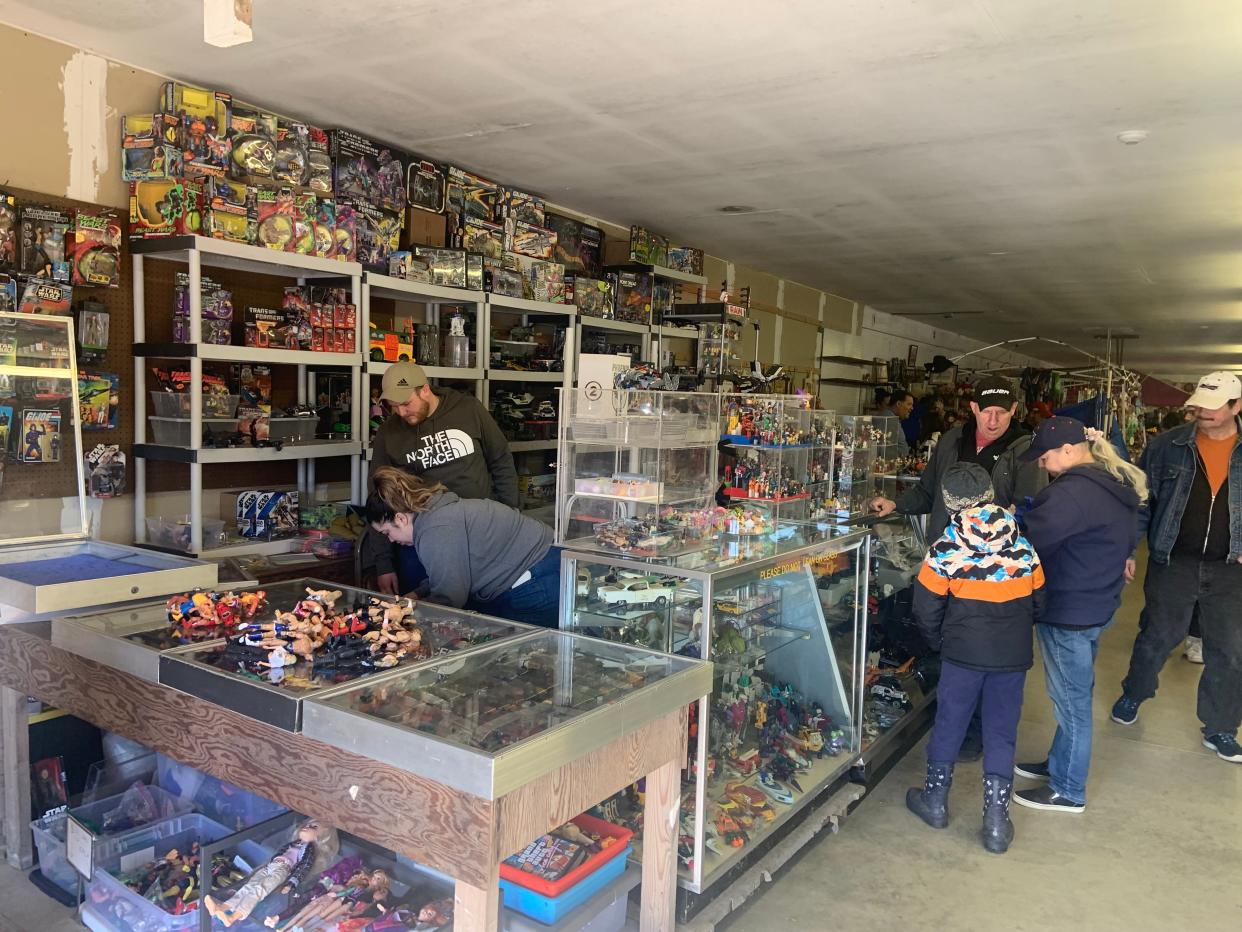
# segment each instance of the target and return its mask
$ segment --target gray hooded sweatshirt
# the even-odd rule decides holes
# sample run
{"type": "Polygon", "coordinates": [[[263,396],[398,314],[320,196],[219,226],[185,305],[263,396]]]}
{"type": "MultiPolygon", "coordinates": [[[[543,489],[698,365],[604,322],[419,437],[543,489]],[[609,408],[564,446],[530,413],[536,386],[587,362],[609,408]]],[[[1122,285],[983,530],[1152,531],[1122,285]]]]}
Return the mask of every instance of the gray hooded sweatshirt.
{"type": "Polygon", "coordinates": [[[461,608],[471,601],[488,602],[506,593],[520,577],[547,554],[552,544],[553,536],[551,529],[511,508],[489,499],[461,499],[454,493],[445,491],[433,495],[425,512],[417,515],[414,524],[413,544],[428,574],[429,593],[426,600],[461,608]]]}

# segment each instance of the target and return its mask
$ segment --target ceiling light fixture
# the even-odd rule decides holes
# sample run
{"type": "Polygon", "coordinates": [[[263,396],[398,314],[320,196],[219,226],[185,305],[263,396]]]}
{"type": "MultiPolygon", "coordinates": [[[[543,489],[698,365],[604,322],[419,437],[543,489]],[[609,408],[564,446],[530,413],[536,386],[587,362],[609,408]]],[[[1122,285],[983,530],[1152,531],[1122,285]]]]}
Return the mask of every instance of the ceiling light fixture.
{"type": "Polygon", "coordinates": [[[203,15],[204,43],[221,48],[227,48],[253,41],[252,16],[252,0],[203,0],[203,15]]]}
{"type": "Polygon", "coordinates": [[[1117,136],[1118,141],[1127,146],[1131,146],[1136,145],[1146,140],[1149,134],[1147,130],[1128,130],[1120,133],[1117,136]]]}

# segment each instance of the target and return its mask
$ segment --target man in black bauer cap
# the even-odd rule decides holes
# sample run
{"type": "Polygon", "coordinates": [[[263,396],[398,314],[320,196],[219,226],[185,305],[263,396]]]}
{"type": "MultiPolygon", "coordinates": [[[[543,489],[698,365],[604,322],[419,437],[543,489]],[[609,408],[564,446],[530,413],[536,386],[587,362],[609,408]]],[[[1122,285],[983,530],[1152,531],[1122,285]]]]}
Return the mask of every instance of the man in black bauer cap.
{"type": "MultiPolygon", "coordinates": [[[[881,496],[871,500],[871,510],[880,518],[895,512],[906,515],[928,514],[926,541],[932,545],[944,532],[950,518],[943,494],[943,480],[950,466],[959,462],[978,464],[992,475],[996,505],[1011,507],[1038,494],[1048,483],[1047,472],[1036,462],[1021,462],[1018,458],[1030,447],[1032,436],[1014,419],[1018,399],[1010,380],[997,376],[984,376],[975,384],[970,416],[962,425],[943,432],[918,483],[909,487],[894,501],[881,496]]],[[[976,714],[960,751],[959,760],[975,760],[982,754],[981,724],[976,714]]]]}

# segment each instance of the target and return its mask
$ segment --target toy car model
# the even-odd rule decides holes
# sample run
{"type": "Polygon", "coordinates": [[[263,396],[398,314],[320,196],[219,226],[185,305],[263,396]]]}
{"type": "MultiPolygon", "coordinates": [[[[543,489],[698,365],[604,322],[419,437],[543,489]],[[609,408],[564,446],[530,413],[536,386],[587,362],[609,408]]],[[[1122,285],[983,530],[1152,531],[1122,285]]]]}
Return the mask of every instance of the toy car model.
{"type": "Polygon", "coordinates": [[[389,362],[408,361],[414,359],[414,352],[412,340],[408,334],[399,334],[371,328],[369,338],[369,357],[372,361],[383,362],[389,362]]]}
{"type": "Polygon", "coordinates": [[[628,580],[623,578],[616,583],[600,587],[598,593],[601,599],[610,605],[638,605],[652,603],[663,606],[673,599],[676,591],[675,583],[671,581],[644,578],[637,580],[628,580]]]}

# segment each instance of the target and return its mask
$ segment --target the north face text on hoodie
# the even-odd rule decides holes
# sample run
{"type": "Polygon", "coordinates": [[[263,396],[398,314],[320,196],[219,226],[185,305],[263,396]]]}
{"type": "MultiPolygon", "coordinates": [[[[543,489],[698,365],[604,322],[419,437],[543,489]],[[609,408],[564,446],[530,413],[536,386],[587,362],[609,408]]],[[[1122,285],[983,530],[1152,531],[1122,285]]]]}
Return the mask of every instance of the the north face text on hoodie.
{"type": "Polygon", "coordinates": [[[421,437],[422,447],[406,453],[407,464],[416,465],[421,471],[436,467],[474,454],[476,450],[473,438],[463,430],[452,428],[421,437]]]}

